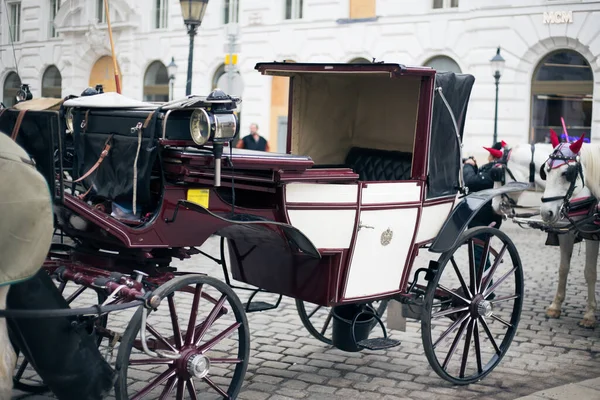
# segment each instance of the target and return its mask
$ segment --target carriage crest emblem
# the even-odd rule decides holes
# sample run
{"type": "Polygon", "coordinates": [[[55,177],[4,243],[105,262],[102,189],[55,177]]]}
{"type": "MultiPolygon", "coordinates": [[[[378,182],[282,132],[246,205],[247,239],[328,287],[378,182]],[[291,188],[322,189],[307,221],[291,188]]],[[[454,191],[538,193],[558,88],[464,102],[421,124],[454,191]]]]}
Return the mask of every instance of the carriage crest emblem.
{"type": "Polygon", "coordinates": [[[392,230],[388,228],[382,233],[381,238],[381,242],[382,246],[386,246],[391,242],[393,235],[393,234],[392,230]]]}

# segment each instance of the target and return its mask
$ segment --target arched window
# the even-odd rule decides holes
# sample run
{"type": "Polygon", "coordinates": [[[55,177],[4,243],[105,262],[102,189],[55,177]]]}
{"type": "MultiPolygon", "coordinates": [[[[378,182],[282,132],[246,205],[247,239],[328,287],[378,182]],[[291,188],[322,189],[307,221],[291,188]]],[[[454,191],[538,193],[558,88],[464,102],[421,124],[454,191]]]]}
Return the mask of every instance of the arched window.
{"type": "Polygon", "coordinates": [[[62,78],[60,73],[56,66],[52,65],[47,68],[42,78],[42,97],[58,98],[62,98],[62,78]]]}
{"type": "Polygon", "coordinates": [[[563,118],[570,137],[578,137],[585,133],[587,138],[590,139],[591,129],[593,94],[593,72],[587,60],[578,52],[571,50],[558,50],[549,54],[537,65],[532,78],[532,103],[531,138],[534,143],[541,142],[549,142],[549,132],[552,127],[558,134],[564,134],[562,124],[561,117],[563,118]]]}
{"type": "Polygon", "coordinates": [[[13,106],[16,102],[16,95],[21,85],[21,80],[17,73],[11,71],[6,77],[4,81],[3,88],[3,104],[7,107],[13,106]]]}
{"type": "MultiPolygon", "coordinates": [[[[116,92],[116,86],[114,70],[114,65],[112,57],[108,56],[104,56],[98,59],[92,68],[89,81],[89,86],[93,88],[97,85],[101,83],[104,92],[116,92]]],[[[119,72],[119,77],[121,88],[123,87],[123,75],[119,72]]],[[[120,70],[119,64],[117,67],[120,70]]]]}
{"type": "Polygon", "coordinates": [[[144,87],[143,89],[144,101],[161,102],[165,102],[169,101],[169,80],[167,68],[161,61],[154,61],[149,66],[146,71],[144,78],[144,87]]]}
{"type": "Polygon", "coordinates": [[[462,72],[458,64],[450,57],[441,55],[442,56],[436,56],[429,59],[424,65],[432,68],[440,72],[449,72],[460,73],[462,72]]]}
{"type": "Polygon", "coordinates": [[[371,63],[371,61],[367,60],[368,59],[361,57],[357,57],[359,58],[355,58],[349,61],[348,63],[353,64],[358,64],[371,63]]]}
{"type": "Polygon", "coordinates": [[[220,82],[219,81],[221,77],[225,74],[225,64],[223,64],[218,67],[213,76],[211,90],[213,90],[218,87],[221,89],[225,89],[219,86],[220,82]]]}

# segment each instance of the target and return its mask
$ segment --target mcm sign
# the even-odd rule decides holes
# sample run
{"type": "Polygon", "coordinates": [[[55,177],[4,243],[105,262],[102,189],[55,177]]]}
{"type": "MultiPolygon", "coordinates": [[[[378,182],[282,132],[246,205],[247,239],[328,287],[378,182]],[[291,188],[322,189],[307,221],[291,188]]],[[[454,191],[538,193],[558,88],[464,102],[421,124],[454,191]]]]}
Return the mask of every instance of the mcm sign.
{"type": "Polygon", "coordinates": [[[549,12],[543,12],[543,24],[556,24],[573,23],[573,15],[572,11],[553,11],[549,12]]]}

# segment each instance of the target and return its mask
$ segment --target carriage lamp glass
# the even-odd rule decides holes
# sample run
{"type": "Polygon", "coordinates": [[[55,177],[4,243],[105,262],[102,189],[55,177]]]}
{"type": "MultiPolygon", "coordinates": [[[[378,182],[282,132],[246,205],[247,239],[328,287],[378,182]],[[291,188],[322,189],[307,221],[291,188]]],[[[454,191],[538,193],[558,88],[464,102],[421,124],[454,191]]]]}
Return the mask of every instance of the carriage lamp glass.
{"type": "Polygon", "coordinates": [[[237,133],[237,122],[236,118],[234,114],[214,114],[216,128],[213,141],[218,142],[226,142],[234,138],[237,133]]]}
{"type": "Polygon", "coordinates": [[[183,19],[185,24],[200,25],[204,17],[209,0],[180,0],[181,7],[183,19]]]}
{"type": "Polygon", "coordinates": [[[210,117],[206,111],[206,110],[200,108],[193,111],[190,120],[190,133],[193,141],[198,145],[203,145],[209,140],[210,136],[211,128],[210,117]]]}

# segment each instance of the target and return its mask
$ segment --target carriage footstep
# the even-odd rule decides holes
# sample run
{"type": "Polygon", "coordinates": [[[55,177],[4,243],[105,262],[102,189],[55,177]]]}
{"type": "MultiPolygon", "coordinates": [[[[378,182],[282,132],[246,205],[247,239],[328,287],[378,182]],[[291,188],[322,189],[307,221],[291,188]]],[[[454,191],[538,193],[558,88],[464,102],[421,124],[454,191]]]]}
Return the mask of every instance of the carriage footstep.
{"type": "Polygon", "coordinates": [[[357,342],[358,346],[371,350],[382,350],[398,346],[401,344],[401,341],[388,338],[373,338],[371,339],[367,339],[357,342]]]}
{"type": "Polygon", "coordinates": [[[254,301],[247,303],[245,308],[247,313],[253,312],[257,312],[264,311],[276,308],[278,306],[262,301],[254,301]]]}

